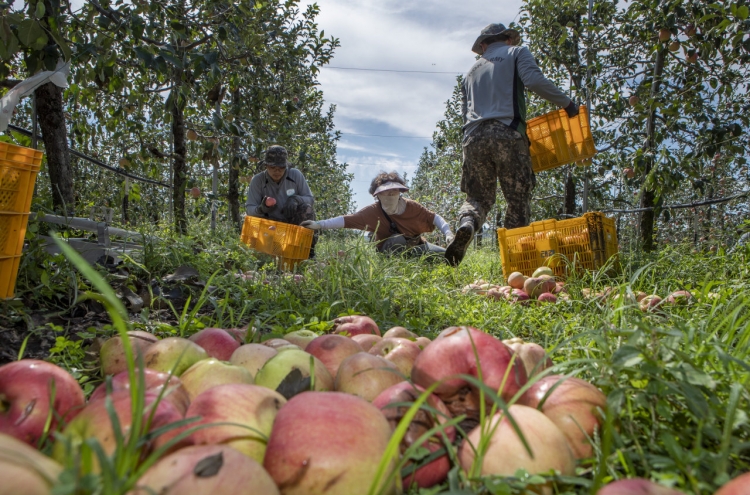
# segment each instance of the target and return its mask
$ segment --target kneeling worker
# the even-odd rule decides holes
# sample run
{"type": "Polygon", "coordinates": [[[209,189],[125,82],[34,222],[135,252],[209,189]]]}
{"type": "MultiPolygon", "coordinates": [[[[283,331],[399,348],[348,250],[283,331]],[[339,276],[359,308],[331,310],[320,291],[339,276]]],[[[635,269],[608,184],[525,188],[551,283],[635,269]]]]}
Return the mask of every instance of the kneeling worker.
{"type": "MultiPolygon", "coordinates": [[[[283,146],[273,145],[266,150],[264,160],[260,163],[266,167],[265,171],[256,174],[251,180],[246,201],[246,211],[248,215],[296,225],[299,225],[305,221],[314,220],[315,216],[313,205],[315,200],[302,172],[292,167],[288,160],[288,152],[283,146]]],[[[314,257],[314,248],[318,235],[314,235],[309,257],[314,257]]]]}

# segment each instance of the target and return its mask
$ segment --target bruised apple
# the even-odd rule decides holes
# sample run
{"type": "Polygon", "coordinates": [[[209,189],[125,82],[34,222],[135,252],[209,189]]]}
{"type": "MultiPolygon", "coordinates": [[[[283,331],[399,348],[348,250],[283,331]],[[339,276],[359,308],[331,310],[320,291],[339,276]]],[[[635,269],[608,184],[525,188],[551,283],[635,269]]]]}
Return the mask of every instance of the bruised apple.
{"type": "MultiPolygon", "coordinates": [[[[415,361],[412,371],[412,381],[425,389],[438,382],[434,393],[443,400],[454,417],[466,413],[469,424],[479,420],[480,400],[480,390],[475,384],[457,375],[468,375],[478,378],[481,369],[482,381],[508,403],[527,382],[527,376],[523,361],[506,345],[493,336],[473,327],[449,327],[441,332],[419,355],[415,361]]],[[[485,394],[485,400],[490,407],[492,399],[485,394]]]]}
{"type": "Polygon", "coordinates": [[[519,338],[513,338],[501,341],[512,349],[522,361],[529,378],[553,365],[552,361],[546,356],[546,352],[543,347],[535,343],[525,342],[519,338]]]}
{"type": "Polygon", "coordinates": [[[74,377],[66,370],[54,364],[44,361],[32,359],[23,359],[0,366],[0,433],[5,433],[34,446],[45,434],[48,416],[51,420],[49,431],[54,431],[61,419],[63,423],[78,413],[85,404],[84,392],[74,377]]]}
{"type": "Polygon", "coordinates": [[[308,345],[306,351],[320,360],[329,372],[332,377],[336,376],[340,364],[348,357],[359,352],[363,352],[363,348],[357,342],[351,338],[336,334],[326,334],[318,337],[308,345]]]}
{"type": "Polygon", "coordinates": [[[225,330],[220,328],[206,328],[190,336],[189,339],[199,345],[207,352],[208,356],[224,361],[228,361],[233,353],[241,344],[235,337],[225,330]]]}
{"type": "Polygon", "coordinates": [[[602,418],[600,412],[606,409],[606,396],[598,388],[586,381],[578,378],[559,375],[548,375],[535,382],[526,393],[523,404],[533,408],[540,408],[541,412],[553,422],[565,436],[572,452],[577,459],[587,458],[593,456],[593,448],[589,439],[594,437],[594,432],[601,426],[602,418]]]}
{"type": "Polygon", "coordinates": [[[382,475],[378,476],[378,467],[388,445],[391,435],[391,427],[381,411],[365,400],[349,394],[334,392],[304,392],[292,398],[277,414],[269,440],[263,465],[284,495],[351,495],[364,493],[373,483],[377,484],[375,494],[394,495],[399,492],[397,481],[391,486],[382,486],[396,464],[390,464],[382,475]]]}
{"type": "Polygon", "coordinates": [[[332,329],[332,333],[342,334],[349,336],[353,336],[361,334],[368,334],[381,335],[380,331],[375,321],[370,317],[363,315],[351,315],[334,319],[334,325],[332,329]]]}
{"type": "Polygon", "coordinates": [[[347,357],[340,365],[335,380],[335,390],[352,394],[363,398],[368,401],[372,401],[379,394],[388,387],[400,382],[404,379],[395,364],[379,356],[363,352],[347,357]]]}
{"type": "Polygon", "coordinates": [[[522,469],[533,475],[547,473],[552,469],[567,477],[575,473],[575,459],[569,449],[564,435],[554,423],[538,410],[522,405],[515,404],[508,407],[508,413],[514,420],[531,450],[531,456],[512,424],[503,411],[498,411],[487,423],[485,432],[480,425],[473,429],[459,447],[458,457],[461,467],[467,471],[471,470],[476,457],[475,449],[480,448],[480,438],[491,434],[484,453],[481,466],[478,466],[477,473],[483,476],[495,475],[504,476],[514,476],[517,470],[522,469]]]}
{"type": "Polygon", "coordinates": [[[304,351],[297,349],[289,349],[281,352],[267,361],[255,377],[255,383],[277,391],[283,396],[288,399],[301,392],[313,389],[319,391],[333,390],[334,386],[333,378],[324,365],[319,359],[304,351]]]}
{"type": "MultiPolygon", "coordinates": [[[[423,389],[405,381],[390,387],[381,392],[373,401],[373,405],[381,410],[394,431],[413,403],[424,393],[423,389]]],[[[444,403],[435,394],[430,394],[410,423],[405,435],[401,441],[400,448],[402,453],[411,446],[424,434],[435,426],[445,424],[451,417],[450,413],[444,403]]],[[[444,454],[429,462],[416,461],[415,471],[404,478],[403,483],[406,488],[413,483],[422,488],[431,487],[444,481],[449,471],[451,466],[448,454],[444,454]]],[[[430,453],[434,453],[444,447],[446,443],[451,444],[455,440],[456,432],[454,426],[448,426],[421,443],[421,447],[430,453]]],[[[413,465],[415,461],[409,461],[408,466],[413,465]]]]}
{"type": "Polygon", "coordinates": [[[160,459],[143,474],[136,484],[136,488],[128,495],[149,495],[153,494],[166,495],[235,495],[245,493],[256,495],[279,495],[279,490],[269,475],[258,462],[225,445],[201,445],[183,448],[160,459]]]}

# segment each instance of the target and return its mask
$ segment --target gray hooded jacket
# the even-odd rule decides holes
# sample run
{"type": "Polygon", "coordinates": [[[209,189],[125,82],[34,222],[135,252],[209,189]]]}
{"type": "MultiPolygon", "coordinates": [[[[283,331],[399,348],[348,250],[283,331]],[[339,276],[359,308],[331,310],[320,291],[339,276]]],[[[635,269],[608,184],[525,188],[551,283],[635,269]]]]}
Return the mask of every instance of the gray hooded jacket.
{"type": "Polygon", "coordinates": [[[312,205],[314,201],[312,193],[302,172],[297,169],[289,167],[278,184],[264,171],[253,176],[249,187],[246,205],[246,213],[251,216],[268,218],[272,220],[282,221],[289,220],[283,217],[282,212],[289,198],[296,195],[302,203],[312,205]],[[266,207],[262,200],[266,197],[273,197],[277,202],[275,206],[271,208],[266,207]]]}

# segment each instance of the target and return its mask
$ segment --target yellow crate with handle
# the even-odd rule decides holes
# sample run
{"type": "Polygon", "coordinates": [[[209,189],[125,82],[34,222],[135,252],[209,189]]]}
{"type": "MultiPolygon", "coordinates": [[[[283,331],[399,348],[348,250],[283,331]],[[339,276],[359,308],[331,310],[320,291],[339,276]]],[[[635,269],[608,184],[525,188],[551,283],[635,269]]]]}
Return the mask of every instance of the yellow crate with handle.
{"type": "Polygon", "coordinates": [[[506,278],[513,272],[519,272],[530,277],[536,269],[542,266],[550,266],[557,277],[564,278],[571,269],[580,269],[595,270],[604,266],[611,257],[619,253],[616,228],[614,220],[598,212],[589,212],[578,218],[562,220],[544,220],[532,223],[528,226],[514,229],[497,228],[499,250],[502,262],[503,273],[506,278]]]}
{"type": "Polygon", "coordinates": [[[584,163],[591,159],[597,152],[590,127],[588,112],[585,106],[580,106],[578,115],[572,118],[568,117],[564,109],[556,110],[528,120],[526,126],[526,131],[530,144],[530,155],[534,172],[540,172],[571,163],[584,163]]]}
{"type": "Polygon", "coordinates": [[[309,258],[310,251],[313,235],[313,230],[302,227],[259,217],[245,216],[241,237],[241,242],[253,249],[279,258],[281,268],[292,269],[298,262],[309,258]]]}

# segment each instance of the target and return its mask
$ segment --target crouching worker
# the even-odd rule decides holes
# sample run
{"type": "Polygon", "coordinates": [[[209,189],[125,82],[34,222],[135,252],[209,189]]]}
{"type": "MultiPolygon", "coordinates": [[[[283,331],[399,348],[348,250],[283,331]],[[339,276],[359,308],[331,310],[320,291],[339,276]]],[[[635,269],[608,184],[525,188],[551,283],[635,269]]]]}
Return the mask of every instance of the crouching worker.
{"type": "MultiPolygon", "coordinates": [[[[300,225],[304,222],[314,220],[315,216],[313,205],[315,200],[302,172],[292,167],[288,160],[288,152],[283,146],[273,145],[266,150],[264,160],[260,163],[265,166],[265,171],[257,174],[251,179],[246,204],[246,211],[248,215],[296,225],[300,225]]],[[[310,258],[314,257],[314,249],[318,236],[316,232],[313,238],[310,253],[310,258]]]]}
{"type": "Polygon", "coordinates": [[[373,233],[377,250],[382,253],[395,254],[403,253],[412,256],[430,255],[444,259],[445,248],[427,242],[421,235],[433,231],[436,226],[443,234],[448,245],[454,237],[449,226],[443,218],[414,201],[402,197],[401,193],[410,190],[397,172],[387,173],[382,172],[372,180],[369,191],[376,199],[375,203],[365,207],[353,214],[317,221],[305,221],[300,225],[314,230],[347,228],[363,230],[373,233]]]}

